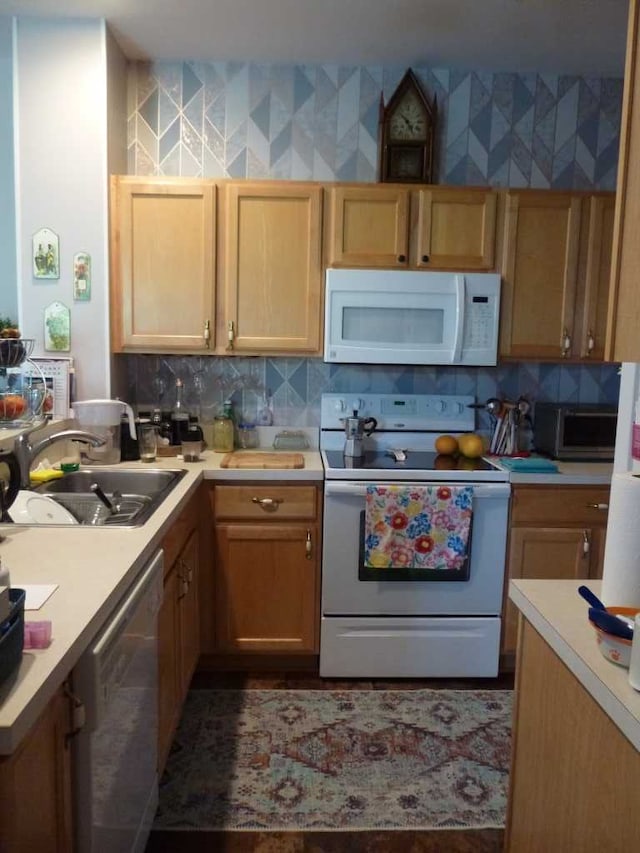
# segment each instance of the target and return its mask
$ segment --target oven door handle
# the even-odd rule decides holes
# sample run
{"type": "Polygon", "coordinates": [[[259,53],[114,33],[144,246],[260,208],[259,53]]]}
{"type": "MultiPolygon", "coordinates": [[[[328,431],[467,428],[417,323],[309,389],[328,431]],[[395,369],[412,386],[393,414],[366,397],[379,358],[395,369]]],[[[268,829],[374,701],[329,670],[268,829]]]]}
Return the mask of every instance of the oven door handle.
{"type": "MultiPolygon", "coordinates": [[[[474,490],[473,495],[474,499],[479,498],[504,498],[510,495],[511,488],[509,483],[467,483],[463,481],[445,483],[443,480],[442,485],[472,485],[474,490]]],[[[325,496],[351,496],[365,498],[367,491],[367,483],[361,482],[346,482],[333,481],[325,483],[325,496]]],[[[441,485],[437,480],[429,483],[408,483],[401,481],[396,481],[391,485],[409,485],[413,486],[434,485],[441,485]]]]}

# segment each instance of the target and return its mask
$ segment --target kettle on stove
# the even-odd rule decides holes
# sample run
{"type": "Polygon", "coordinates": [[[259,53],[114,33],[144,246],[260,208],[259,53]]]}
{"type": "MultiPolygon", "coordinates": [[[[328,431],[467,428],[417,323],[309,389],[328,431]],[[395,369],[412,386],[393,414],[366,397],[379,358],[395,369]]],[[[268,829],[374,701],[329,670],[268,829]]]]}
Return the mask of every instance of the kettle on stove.
{"type": "Polygon", "coordinates": [[[359,417],[357,409],[353,409],[353,416],[344,418],[345,433],[346,437],[344,448],[344,457],[360,458],[364,455],[363,442],[364,437],[370,436],[377,426],[377,422],[375,418],[371,417],[367,418],[359,417]]]}

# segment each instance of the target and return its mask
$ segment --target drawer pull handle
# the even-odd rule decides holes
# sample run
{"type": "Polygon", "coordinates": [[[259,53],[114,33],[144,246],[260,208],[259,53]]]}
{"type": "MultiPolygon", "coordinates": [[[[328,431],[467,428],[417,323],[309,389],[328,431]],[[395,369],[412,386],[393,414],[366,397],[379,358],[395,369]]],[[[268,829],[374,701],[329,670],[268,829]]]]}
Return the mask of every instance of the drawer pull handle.
{"type": "Polygon", "coordinates": [[[284,501],[281,499],[267,497],[263,498],[255,497],[255,496],[251,499],[253,503],[259,504],[262,509],[269,510],[273,511],[277,509],[279,504],[284,501]]]}
{"type": "Polygon", "coordinates": [[[608,510],[609,506],[607,503],[590,503],[586,504],[586,508],[591,508],[599,510],[606,511],[608,510]]]}
{"type": "Polygon", "coordinates": [[[307,530],[306,535],[305,554],[306,560],[312,560],[312,550],[311,531],[307,530]]]}

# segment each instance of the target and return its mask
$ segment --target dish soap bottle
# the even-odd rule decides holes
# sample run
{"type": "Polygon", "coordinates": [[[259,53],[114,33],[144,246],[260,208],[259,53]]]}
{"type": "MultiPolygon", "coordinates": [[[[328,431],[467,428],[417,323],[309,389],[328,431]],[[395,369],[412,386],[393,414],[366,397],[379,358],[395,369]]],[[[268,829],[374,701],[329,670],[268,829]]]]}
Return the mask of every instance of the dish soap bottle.
{"type": "Polygon", "coordinates": [[[233,410],[231,400],[225,400],[223,407],[223,413],[214,417],[213,436],[213,448],[214,452],[225,453],[233,451],[234,447],[234,431],[233,410]]]}

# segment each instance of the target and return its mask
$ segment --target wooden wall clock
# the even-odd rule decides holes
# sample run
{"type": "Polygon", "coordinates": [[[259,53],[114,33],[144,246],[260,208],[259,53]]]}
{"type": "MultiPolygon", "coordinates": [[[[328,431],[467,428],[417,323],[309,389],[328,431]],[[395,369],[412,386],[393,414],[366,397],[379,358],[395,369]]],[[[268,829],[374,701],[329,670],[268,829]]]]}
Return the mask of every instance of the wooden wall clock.
{"type": "Polygon", "coordinates": [[[435,179],[433,172],[433,150],[434,130],[437,111],[436,99],[430,104],[413,72],[410,68],[405,74],[386,106],[381,102],[379,134],[380,164],[380,181],[389,182],[433,183],[435,179]]]}

